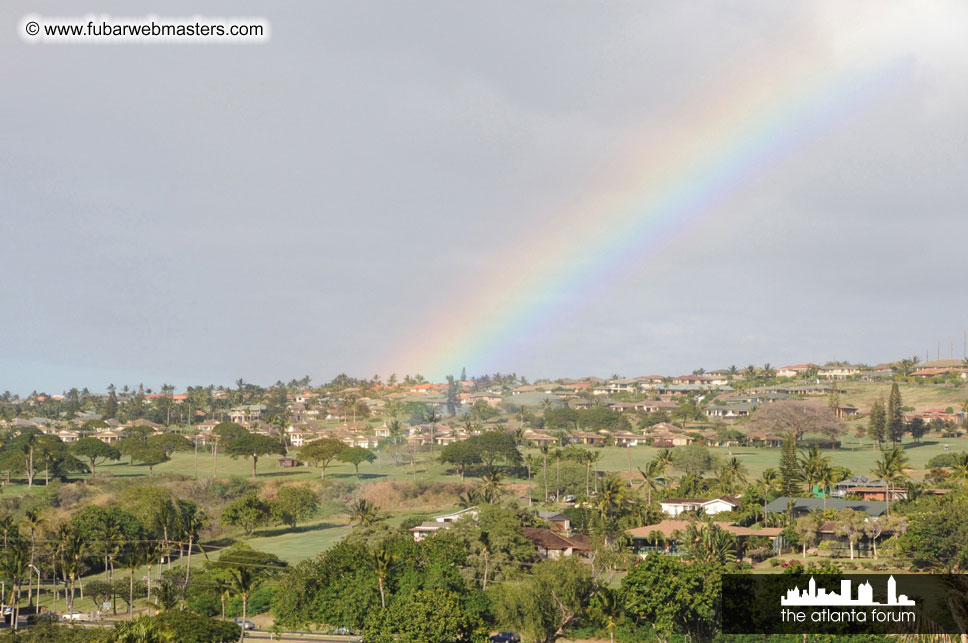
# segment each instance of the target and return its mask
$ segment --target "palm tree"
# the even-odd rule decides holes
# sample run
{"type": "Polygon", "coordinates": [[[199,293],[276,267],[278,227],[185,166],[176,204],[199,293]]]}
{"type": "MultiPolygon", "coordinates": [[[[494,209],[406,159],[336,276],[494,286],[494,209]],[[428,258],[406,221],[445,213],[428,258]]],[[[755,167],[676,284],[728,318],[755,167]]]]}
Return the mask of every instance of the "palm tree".
{"type": "Polygon", "coordinates": [[[838,467],[825,466],[821,469],[818,481],[822,486],[824,491],[823,496],[823,509],[826,510],[827,506],[827,499],[830,495],[830,490],[839,482],[844,479],[838,467]]]}
{"type": "Polygon", "coordinates": [[[817,445],[812,445],[801,454],[799,463],[803,478],[811,489],[818,484],[823,476],[825,469],[830,469],[831,465],[831,458],[822,454],[822,453],[817,445]]]}
{"type": "Polygon", "coordinates": [[[744,464],[735,456],[730,458],[720,467],[719,474],[719,482],[724,492],[729,493],[735,490],[736,486],[746,484],[747,480],[747,470],[744,464]]]}
{"type": "Polygon", "coordinates": [[[732,535],[708,520],[691,522],[684,535],[687,551],[692,559],[707,563],[718,562],[723,564],[735,561],[736,557],[735,543],[732,535]]]}
{"type": "Polygon", "coordinates": [[[603,480],[597,500],[597,504],[603,525],[603,527],[607,527],[608,519],[612,514],[614,510],[620,506],[626,495],[626,484],[618,478],[613,476],[609,476],[603,480]]]}
{"type": "Polygon", "coordinates": [[[386,609],[385,596],[385,583],[390,570],[396,559],[395,555],[390,552],[385,545],[374,554],[373,566],[377,576],[380,594],[382,608],[386,609]]]}
{"type": "Polygon", "coordinates": [[[503,493],[502,482],[502,475],[495,469],[491,469],[482,476],[482,482],[478,490],[478,496],[485,502],[489,504],[495,504],[500,498],[503,493]]]}
{"type": "Polygon", "coordinates": [[[657,458],[655,458],[646,463],[645,468],[639,467],[638,469],[643,479],[643,486],[647,491],[647,504],[652,505],[652,491],[658,491],[659,479],[665,470],[665,464],[657,458]]]}
{"type": "Polygon", "coordinates": [[[111,643],[172,643],[176,640],[175,635],[147,617],[143,617],[136,620],[119,624],[110,639],[111,643]]]}
{"type": "Polygon", "coordinates": [[[436,423],[440,421],[441,417],[440,414],[435,407],[431,406],[425,413],[425,420],[431,427],[430,452],[430,459],[433,460],[433,452],[435,440],[435,433],[436,423]]]}
{"type": "Polygon", "coordinates": [[[353,522],[362,527],[367,527],[380,520],[380,515],[376,506],[371,502],[361,498],[356,501],[351,507],[351,518],[353,522]]]}
{"type": "Polygon", "coordinates": [[[592,609],[605,623],[609,633],[611,643],[615,642],[614,633],[617,619],[621,616],[622,610],[622,603],[614,591],[607,588],[601,588],[592,600],[592,609]]]}
{"type": "Polygon", "coordinates": [[[543,462],[544,491],[544,501],[546,505],[548,502],[548,491],[547,468],[548,457],[551,452],[551,447],[547,444],[543,444],[540,448],[540,452],[542,456],[543,462]]]}
{"type": "Polygon", "coordinates": [[[25,576],[29,577],[32,548],[26,540],[19,538],[10,542],[4,549],[0,558],[0,573],[11,583],[11,599],[9,603],[12,607],[11,621],[14,631],[18,628],[19,607],[21,583],[25,576]]]}
{"type": "Polygon", "coordinates": [[[890,515],[890,501],[892,493],[892,488],[898,483],[908,477],[904,470],[909,461],[901,446],[896,446],[892,450],[884,452],[882,458],[875,463],[875,468],[871,471],[883,480],[886,484],[885,500],[886,504],[887,515],[890,515]]]}
{"type": "Polygon", "coordinates": [[[565,452],[560,448],[553,449],[552,455],[556,462],[556,487],[555,502],[557,506],[560,501],[560,464],[565,452]]]}
{"type": "Polygon", "coordinates": [[[214,588],[219,596],[221,604],[221,618],[224,622],[226,618],[226,605],[229,594],[232,588],[230,582],[225,578],[217,575],[213,577],[214,584],[214,588]]]}
{"type": "Polygon", "coordinates": [[[661,463],[663,470],[667,469],[668,467],[672,466],[673,462],[673,457],[671,449],[666,448],[660,450],[654,458],[661,463]]]}
{"type": "MultiPolygon", "coordinates": [[[[46,521],[41,515],[39,510],[29,510],[25,512],[22,522],[29,532],[30,546],[30,558],[29,565],[35,565],[36,543],[36,533],[39,527],[46,521]]],[[[28,606],[33,607],[32,584],[28,578],[28,606]]],[[[38,585],[38,594],[39,592],[39,583],[38,585]]]]}
{"type": "Polygon", "coordinates": [[[81,574],[82,559],[86,542],[77,530],[65,525],[59,530],[58,541],[61,548],[62,562],[62,569],[69,582],[69,590],[68,611],[73,612],[75,588],[75,583],[81,574]]]}
{"type": "Polygon", "coordinates": [[[968,485],[968,452],[962,452],[955,455],[954,461],[952,464],[952,473],[949,479],[953,482],[958,482],[964,485],[968,485]]]}

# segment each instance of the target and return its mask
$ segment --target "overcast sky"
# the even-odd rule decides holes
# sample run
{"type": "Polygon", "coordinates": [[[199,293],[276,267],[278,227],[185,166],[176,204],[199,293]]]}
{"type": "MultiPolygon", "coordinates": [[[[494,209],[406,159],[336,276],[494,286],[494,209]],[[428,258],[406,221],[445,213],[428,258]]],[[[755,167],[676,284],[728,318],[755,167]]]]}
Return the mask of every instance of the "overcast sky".
{"type": "MultiPolygon", "coordinates": [[[[593,284],[557,287],[557,305],[539,309],[529,327],[505,332],[476,351],[456,355],[446,370],[517,372],[532,377],[688,372],[701,367],[846,359],[874,364],[928,351],[960,357],[968,310],[965,288],[968,186],[968,16],[965,3],[807,2],[396,2],[188,3],[45,2],[6,1],[0,8],[0,267],[4,285],[0,323],[0,390],[58,392],[72,386],[229,384],[237,378],[265,384],[310,374],[317,383],[337,375],[446,374],[433,345],[451,317],[466,343],[476,342],[474,318],[487,316],[510,266],[523,277],[543,278],[527,252],[544,235],[572,231],[579,241],[611,214],[572,206],[634,186],[640,171],[661,175],[662,158],[642,146],[672,149],[685,134],[679,112],[701,105],[710,119],[749,78],[767,99],[785,64],[793,81],[805,70],[841,69],[830,84],[863,83],[865,65],[879,73],[873,89],[827,117],[790,124],[806,132],[702,212],[593,284]],[[42,45],[25,43],[16,31],[23,15],[263,15],[272,25],[271,41],[261,45],[42,45]]],[[[596,269],[607,264],[608,246],[587,258],[596,269]]]]}

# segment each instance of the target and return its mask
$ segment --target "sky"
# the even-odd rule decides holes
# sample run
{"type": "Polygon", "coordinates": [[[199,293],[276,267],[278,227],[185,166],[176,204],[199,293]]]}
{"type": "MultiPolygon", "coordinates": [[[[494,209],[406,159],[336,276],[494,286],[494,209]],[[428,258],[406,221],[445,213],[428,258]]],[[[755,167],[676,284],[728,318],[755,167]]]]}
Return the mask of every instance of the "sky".
{"type": "Polygon", "coordinates": [[[59,392],[73,386],[230,384],[239,378],[264,384],[310,375],[317,384],[345,371],[352,376],[513,372],[532,378],[686,373],[698,368],[847,360],[874,364],[907,356],[961,357],[968,310],[965,294],[968,180],[968,6],[961,2],[606,2],[530,1],[510,3],[396,2],[142,2],[30,2],[11,0],[0,5],[0,390],[59,392]],[[43,15],[262,16],[272,25],[265,44],[39,44],[25,42],[16,30],[25,14],[43,15]]]}

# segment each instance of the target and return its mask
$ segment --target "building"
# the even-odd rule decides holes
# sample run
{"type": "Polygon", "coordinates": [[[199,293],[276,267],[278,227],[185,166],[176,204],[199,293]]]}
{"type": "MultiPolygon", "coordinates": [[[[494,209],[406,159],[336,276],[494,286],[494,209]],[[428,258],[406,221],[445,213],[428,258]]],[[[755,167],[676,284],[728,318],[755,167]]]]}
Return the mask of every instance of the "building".
{"type": "Polygon", "coordinates": [[[476,518],[479,511],[477,507],[470,507],[452,513],[436,516],[432,520],[423,522],[422,524],[408,530],[413,534],[414,540],[418,542],[442,529],[448,529],[452,527],[457,520],[466,517],[476,518]]]}
{"type": "Polygon", "coordinates": [[[724,512],[732,511],[739,507],[739,503],[738,499],[727,496],[706,500],[702,499],[672,498],[664,500],[659,503],[664,513],[672,517],[675,517],[685,512],[702,510],[705,513],[711,515],[724,512]]]}
{"type": "Polygon", "coordinates": [[[538,551],[539,557],[555,560],[577,554],[582,555],[590,551],[591,547],[587,537],[580,535],[568,537],[549,529],[539,528],[524,528],[521,535],[534,543],[538,551]]]}
{"type": "Polygon", "coordinates": [[[838,511],[848,508],[872,516],[879,516],[886,512],[886,503],[882,502],[856,500],[848,500],[841,498],[795,498],[782,496],[767,504],[765,513],[785,513],[790,510],[792,500],[792,513],[794,518],[799,518],[812,512],[824,509],[838,511]]]}
{"type": "MultiPolygon", "coordinates": [[[[656,524],[625,530],[631,539],[633,552],[643,557],[654,552],[675,555],[679,555],[683,553],[680,548],[682,536],[696,521],[667,519],[656,524]]],[[[747,539],[753,537],[766,537],[773,543],[774,551],[778,553],[782,546],[782,528],[753,528],[743,527],[725,522],[714,522],[715,525],[735,536],[738,545],[742,546],[747,539]]]]}

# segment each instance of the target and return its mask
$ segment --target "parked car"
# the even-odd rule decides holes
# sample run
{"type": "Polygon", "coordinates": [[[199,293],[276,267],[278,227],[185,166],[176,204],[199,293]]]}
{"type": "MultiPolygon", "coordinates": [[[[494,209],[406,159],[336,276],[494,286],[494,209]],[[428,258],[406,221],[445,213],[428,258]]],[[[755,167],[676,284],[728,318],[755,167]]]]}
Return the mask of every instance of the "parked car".
{"type": "Polygon", "coordinates": [[[87,620],[89,616],[85,613],[79,612],[64,613],[61,618],[66,621],[80,621],[87,620]]]}
{"type": "Polygon", "coordinates": [[[256,628],[255,624],[251,621],[247,620],[243,620],[237,617],[234,622],[244,630],[252,630],[256,628]]]}
{"type": "Polygon", "coordinates": [[[498,632],[497,634],[489,636],[491,643],[520,643],[521,639],[520,636],[512,632],[498,632]]]}
{"type": "Polygon", "coordinates": [[[354,635],[355,633],[353,629],[349,627],[345,626],[340,626],[333,629],[333,634],[340,635],[354,635]]]}

